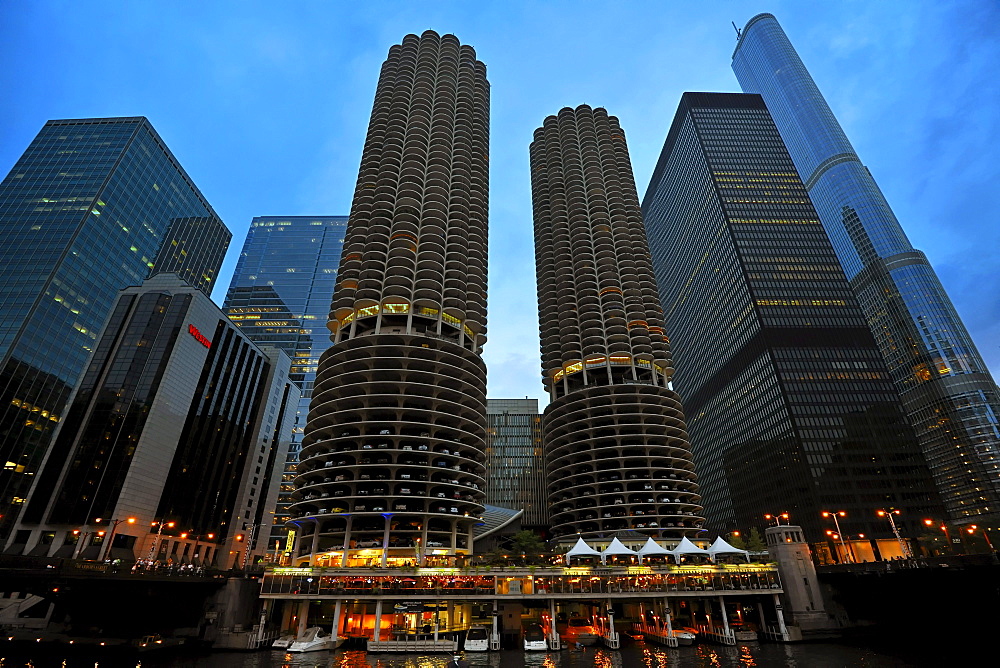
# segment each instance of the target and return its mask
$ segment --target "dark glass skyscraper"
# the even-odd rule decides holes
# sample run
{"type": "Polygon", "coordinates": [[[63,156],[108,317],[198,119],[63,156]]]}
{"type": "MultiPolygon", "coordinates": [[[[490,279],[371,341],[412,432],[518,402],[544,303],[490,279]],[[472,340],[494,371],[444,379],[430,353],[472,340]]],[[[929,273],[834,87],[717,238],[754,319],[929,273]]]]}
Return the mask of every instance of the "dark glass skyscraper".
{"type": "Polygon", "coordinates": [[[774,15],[762,14],[753,17],[742,31],[733,58],[733,68],[744,91],[762,95],[809,193],[903,400],[910,421],[914,426],[951,520],[1000,519],[1000,398],[994,381],[925,255],[913,248],[869,171],[862,163],[774,15]]]}
{"type": "Polygon", "coordinates": [[[820,511],[848,511],[841,523],[845,533],[889,537],[889,525],[874,514],[879,508],[903,509],[902,522],[912,536],[926,514],[939,508],[922,454],[866,323],[802,183],[760,96],[724,93],[684,93],[643,202],[643,213],[677,370],[674,382],[684,401],[707,517],[718,528],[734,529],[763,524],[763,514],[789,511],[813,541],[823,536],[820,511]]]}
{"type": "Polygon", "coordinates": [[[534,529],[548,529],[549,519],[541,430],[541,417],[538,411],[538,399],[487,399],[487,415],[489,426],[487,438],[487,464],[486,504],[516,510],[525,510],[520,525],[534,529]]]}
{"type": "Polygon", "coordinates": [[[281,348],[292,360],[290,379],[300,386],[301,395],[294,422],[293,433],[274,522],[272,543],[286,533],[284,522],[289,519],[288,508],[298,461],[298,454],[307,417],[320,354],[329,347],[329,331],[326,327],[347,225],[347,216],[263,216],[253,218],[222,309],[248,338],[259,344],[281,348]]]}
{"type": "Polygon", "coordinates": [[[671,383],[673,368],[624,133],[617,119],[604,109],[582,105],[546,118],[530,146],[536,267],[543,382],[552,399],[543,417],[543,437],[553,534],[571,542],[581,535],[595,539],[630,530],[675,539],[698,534],[704,520],[681,405],[671,383]]]}
{"type": "Polygon", "coordinates": [[[0,185],[0,461],[6,462],[0,474],[0,535],[5,535],[18,514],[31,481],[65,411],[67,401],[120,290],[156,273],[157,260],[209,292],[231,235],[145,117],[48,121],[0,185]],[[175,258],[165,249],[180,247],[175,258]],[[204,253],[202,243],[213,251],[204,253]]]}

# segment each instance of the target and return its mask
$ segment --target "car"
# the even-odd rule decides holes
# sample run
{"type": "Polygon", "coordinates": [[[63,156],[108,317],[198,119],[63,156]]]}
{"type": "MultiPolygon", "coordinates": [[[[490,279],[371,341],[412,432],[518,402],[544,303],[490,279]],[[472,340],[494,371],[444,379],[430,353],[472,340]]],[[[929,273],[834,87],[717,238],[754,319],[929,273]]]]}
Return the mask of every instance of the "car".
{"type": "Polygon", "coordinates": [[[405,451],[412,451],[413,449],[411,445],[404,445],[401,449],[405,451]]]}
{"type": "Polygon", "coordinates": [[[400,475],[400,479],[405,480],[410,480],[411,478],[411,474],[407,473],[405,473],[400,475]]]}
{"type": "Polygon", "coordinates": [[[411,492],[410,488],[401,488],[399,491],[400,494],[404,494],[406,495],[411,494],[411,492]]]}
{"type": "Polygon", "coordinates": [[[424,444],[420,444],[417,449],[420,451],[426,451],[429,449],[428,445],[424,444]]]}
{"type": "Polygon", "coordinates": [[[335,507],[330,510],[330,512],[335,513],[341,513],[346,512],[346,509],[342,507],[335,507]]]}
{"type": "Polygon", "coordinates": [[[377,512],[383,512],[385,511],[385,507],[381,505],[375,505],[377,506],[373,506],[372,511],[377,512]]]}
{"type": "Polygon", "coordinates": [[[370,444],[364,444],[361,449],[368,450],[374,449],[372,445],[370,444]]]}
{"type": "Polygon", "coordinates": [[[392,432],[388,429],[383,429],[379,431],[379,435],[390,435],[391,433],[392,432]]]}
{"type": "Polygon", "coordinates": [[[459,513],[459,509],[456,507],[450,507],[449,510],[449,512],[455,514],[459,513]]]}
{"type": "Polygon", "coordinates": [[[366,511],[366,505],[362,504],[356,504],[355,507],[355,511],[362,511],[360,512],[366,511]]]}

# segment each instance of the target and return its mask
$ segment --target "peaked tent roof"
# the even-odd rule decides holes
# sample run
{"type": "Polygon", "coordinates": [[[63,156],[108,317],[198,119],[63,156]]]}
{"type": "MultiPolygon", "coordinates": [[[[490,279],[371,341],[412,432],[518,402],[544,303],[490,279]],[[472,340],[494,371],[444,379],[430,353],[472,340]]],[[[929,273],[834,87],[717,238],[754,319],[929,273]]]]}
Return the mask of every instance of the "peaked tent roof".
{"type": "Polygon", "coordinates": [[[657,555],[667,555],[672,554],[671,552],[654,541],[652,537],[648,537],[646,543],[641,546],[638,551],[639,557],[641,562],[644,556],[657,555]]]}
{"type": "Polygon", "coordinates": [[[690,554],[698,554],[708,556],[713,556],[707,551],[693,544],[685,535],[675,549],[670,552],[675,556],[675,560],[678,564],[681,555],[690,554]]]}
{"type": "Polygon", "coordinates": [[[580,537],[576,543],[565,555],[567,564],[570,564],[570,556],[602,556],[601,552],[591,547],[580,537]]]}
{"type": "Polygon", "coordinates": [[[601,554],[602,562],[604,562],[607,556],[628,555],[635,556],[637,553],[623,544],[619,540],[616,536],[601,554]]]}
{"type": "Polygon", "coordinates": [[[729,544],[728,544],[720,535],[708,549],[707,552],[711,554],[714,560],[715,556],[719,554],[742,554],[746,556],[748,563],[750,559],[748,550],[736,548],[729,544]]]}

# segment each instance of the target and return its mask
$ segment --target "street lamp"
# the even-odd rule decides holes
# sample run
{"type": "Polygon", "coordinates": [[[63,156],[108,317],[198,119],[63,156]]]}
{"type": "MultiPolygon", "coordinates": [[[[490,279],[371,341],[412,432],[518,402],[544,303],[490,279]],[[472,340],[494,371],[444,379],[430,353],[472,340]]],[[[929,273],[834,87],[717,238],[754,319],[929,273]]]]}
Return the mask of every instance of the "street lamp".
{"type": "Polygon", "coordinates": [[[855,562],[851,549],[849,548],[844,540],[843,533],[839,526],[839,517],[846,517],[847,513],[841,510],[842,511],[822,511],[821,513],[822,517],[827,518],[832,517],[834,521],[837,533],[841,542],[842,548],[847,559],[853,563],[855,562]]]}
{"type": "MultiPolygon", "coordinates": [[[[135,517],[129,517],[126,519],[114,519],[108,520],[112,524],[110,532],[106,540],[106,544],[103,550],[103,556],[99,558],[99,561],[105,561],[110,555],[111,548],[115,533],[119,524],[125,522],[129,524],[133,524],[137,521],[135,517]]],[[[95,518],[95,523],[102,523],[102,518],[95,518]]],[[[102,535],[104,532],[98,532],[98,535],[102,535]]]]}
{"type": "MultiPolygon", "coordinates": [[[[995,551],[991,541],[988,535],[986,526],[982,529],[982,534],[991,552],[995,551]]],[[[978,526],[972,523],[967,530],[970,535],[974,535],[976,530],[978,529],[978,526]]]]}
{"type": "Polygon", "coordinates": [[[907,542],[903,540],[892,515],[900,515],[901,511],[898,509],[891,508],[887,510],[883,509],[876,510],[878,517],[886,517],[890,524],[895,537],[901,549],[902,556],[906,558],[912,558],[912,552],[907,542]]]}
{"type": "MultiPolygon", "coordinates": [[[[946,540],[946,552],[953,552],[950,535],[946,524],[943,521],[939,527],[943,532],[945,536],[946,540]]],[[[935,520],[929,519],[925,519],[924,522],[925,526],[932,527],[936,524],[935,520]]]]}
{"type": "Polygon", "coordinates": [[[151,545],[148,561],[152,563],[160,542],[163,527],[171,528],[175,527],[176,522],[166,522],[162,520],[152,522],[150,526],[157,526],[157,530],[156,537],[151,545]]]}
{"type": "Polygon", "coordinates": [[[776,525],[781,526],[781,519],[785,519],[786,524],[790,524],[790,514],[786,511],[779,514],[765,514],[764,518],[769,521],[773,519],[776,523],[776,525]]]}

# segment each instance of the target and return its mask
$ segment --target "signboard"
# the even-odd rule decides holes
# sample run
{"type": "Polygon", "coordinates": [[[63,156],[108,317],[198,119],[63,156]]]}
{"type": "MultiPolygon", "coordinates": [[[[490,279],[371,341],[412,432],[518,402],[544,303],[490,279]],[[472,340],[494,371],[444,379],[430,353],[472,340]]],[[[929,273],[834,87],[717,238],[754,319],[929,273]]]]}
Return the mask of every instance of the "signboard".
{"type": "Polygon", "coordinates": [[[200,343],[207,348],[210,348],[212,342],[200,332],[193,324],[189,324],[189,333],[200,343]]]}
{"type": "Polygon", "coordinates": [[[293,550],[296,533],[296,531],[290,528],[287,533],[285,552],[292,552],[293,550]]]}

